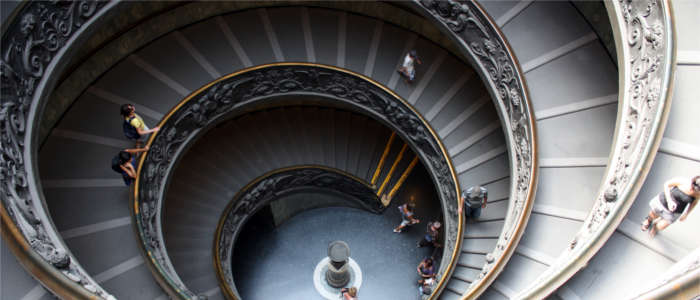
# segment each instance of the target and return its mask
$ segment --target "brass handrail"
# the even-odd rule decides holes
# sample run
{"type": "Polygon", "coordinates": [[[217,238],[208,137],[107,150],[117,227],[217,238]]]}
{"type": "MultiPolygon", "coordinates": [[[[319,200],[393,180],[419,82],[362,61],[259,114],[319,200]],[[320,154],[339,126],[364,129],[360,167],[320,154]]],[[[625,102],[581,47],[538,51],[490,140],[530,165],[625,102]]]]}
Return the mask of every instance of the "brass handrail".
{"type": "Polygon", "coordinates": [[[531,284],[517,295],[517,299],[545,298],[585,266],[614,232],[624,218],[640,190],[649,171],[659,146],[670,110],[676,61],[676,49],[671,6],[669,0],[638,0],[634,1],[605,1],[615,38],[619,75],[619,93],[618,112],[614,139],[608,165],[592,209],[568,248],[531,284]]]}
{"type": "MultiPolygon", "coordinates": [[[[236,242],[238,231],[246,221],[246,217],[234,223],[231,219],[234,219],[233,212],[235,206],[248,194],[250,190],[258,185],[265,180],[276,177],[285,176],[290,173],[301,171],[316,171],[313,176],[316,177],[323,173],[336,174],[349,181],[364,188],[363,198],[375,203],[377,207],[369,207],[370,212],[380,213],[383,207],[379,199],[374,193],[374,188],[369,182],[351,174],[338,169],[317,165],[300,165],[273,170],[262,175],[254,179],[239,190],[223,211],[220,217],[216,230],[214,241],[213,252],[214,264],[219,282],[220,288],[227,299],[235,300],[239,300],[240,296],[236,290],[231,268],[233,259],[232,254],[233,246],[236,242]]],[[[248,209],[262,207],[275,199],[264,197],[260,191],[256,191],[260,198],[252,199],[255,203],[247,203],[248,209]]],[[[275,189],[271,191],[266,191],[273,197],[278,198],[284,195],[284,190],[275,189]]],[[[298,182],[292,188],[296,189],[300,187],[298,182]]],[[[252,216],[254,211],[245,214],[248,217],[252,216]]],[[[285,187],[286,190],[291,187],[285,187]]]]}
{"type": "Polygon", "coordinates": [[[649,300],[676,299],[680,300],[690,299],[700,295],[700,246],[672,266],[651,284],[639,287],[639,291],[627,299],[649,300]]]}
{"type": "Polygon", "coordinates": [[[455,214],[460,188],[454,167],[443,143],[429,123],[404,99],[391,90],[368,77],[342,68],[314,63],[286,62],[256,66],[241,70],[222,77],[194,91],[173,108],[159,123],[160,131],[151,135],[147,142],[150,150],[139,159],[139,173],[134,183],[133,213],[141,242],[155,276],[164,277],[157,281],[167,283],[163,288],[183,299],[196,299],[196,295],[185,286],[175,271],[163,242],[160,215],[164,194],[172,166],[180,157],[181,150],[203,133],[202,129],[237,111],[245,111],[246,107],[261,99],[273,96],[308,92],[299,85],[309,84],[315,95],[322,95],[358,107],[374,117],[382,119],[408,143],[419,156],[438,186],[438,194],[442,204],[446,235],[442,257],[450,257],[449,261],[441,263],[438,273],[441,279],[431,297],[436,297],[445,285],[456,263],[460,251],[463,228],[463,216],[455,214]],[[303,76],[293,81],[292,87],[274,88],[283,79],[289,79],[295,76],[303,76]],[[351,97],[342,93],[350,91],[366,93],[365,97],[351,97]],[[258,86],[245,86],[249,83],[265,86],[263,94],[258,95],[258,86]],[[280,77],[275,80],[268,80],[265,76],[280,77]],[[244,77],[257,76],[255,81],[244,77]],[[305,77],[308,83],[299,82],[305,77]],[[303,75],[304,71],[315,74],[303,75]],[[324,76],[326,82],[317,77],[324,76]],[[217,93],[206,93],[215,89],[217,93]],[[234,79],[243,81],[234,83],[234,79]]]}
{"type": "Polygon", "coordinates": [[[467,291],[462,295],[462,299],[476,299],[488,288],[502,270],[514,252],[527,224],[534,200],[538,174],[538,169],[535,120],[526,83],[521,69],[512,49],[497,25],[476,1],[460,1],[414,0],[415,4],[422,5],[421,13],[438,24],[442,31],[453,39],[464,56],[468,58],[484,82],[497,109],[507,140],[511,172],[511,185],[508,210],[504,224],[495,249],[486,256],[486,262],[479,275],[470,285],[467,291]]]}
{"type": "Polygon", "coordinates": [[[28,270],[31,270],[31,274],[56,296],[66,299],[101,299],[95,294],[90,292],[78,284],[70,280],[56,268],[49,264],[45,263],[43,258],[34,252],[34,251],[24,238],[23,235],[12,221],[4,206],[0,204],[0,214],[2,217],[2,223],[1,228],[2,236],[8,247],[23,267],[28,270]]]}
{"type": "Polygon", "coordinates": [[[2,36],[0,64],[2,71],[2,93],[0,100],[0,180],[2,236],[23,267],[54,294],[67,299],[114,299],[80,265],[75,257],[65,245],[46,210],[40,181],[37,175],[38,124],[42,118],[42,111],[57,79],[66,66],[61,64],[62,60],[74,53],[85,37],[82,33],[98,25],[102,15],[112,7],[115,3],[101,2],[29,2],[19,5],[2,26],[2,36]]]}
{"type": "MultiPolygon", "coordinates": [[[[524,182],[520,182],[519,184],[525,184],[528,188],[530,191],[534,187],[536,176],[534,176],[524,182]]],[[[40,95],[37,98],[45,97],[45,92],[47,92],[43,89],[45,88],[49,89],[47,87],[43,82],[38,94],[36,95],[40,95]]],[[[534,139],[534,129],[526,131],[525,135],[532,139],[533,137],[534,139]]],[[[441,280],[439,285],[440,289],[444,288],[445,282],[446,282],[444,276],[441,280]]],[[[85,15],[83,16],[92,17],[96,15],[100,13],[91,12],[87,14],[83,14],[85,15]]],[[[533,157],[529,162],[533,168],[536,166],[536,161],[533,157]]],[[[519,159],[523,157],[518,157],[511,154],[511,161],[514,161],[519,159]]],[[[28,17],[28,19],[22,21],[27,21],[26,24],[29,25],[29,24],[34,25],[36,24],[32,24],[31,23],[32,19],[28,17]]],[[[35,120],[32,118],[24,118],[23,120],[30,122],[32,122],[35,120]]],[[[454,168],[451,168],[451,170],[452,176],[456,178],[455,171],[454,173],[454,168]]],[[[528,101],[527,97],[523,97],[519,99],[525,99],[522,101],[526,102],[528,101]]],[[[457,236],[461,236],[461,224],[457,236]]],[[[531,175],[536,175],[535,171],[528,173],[531,175]]],[[[27,81],[32,83],[36,85],[37,81],[27,81]]],[[[105,3],[103,2],[98,2],[98,5],[102,5],[105,3]]],[[[90,23],[90,21],[87,22],[80,24],[83,25],[90,23]]],[[[34,178],[30,178],[30,183],[33,182],[34,178]]],[[[457,244],[461,243],[461,239],[458,239],[457,244]]],[[[455,249],[455,253],[459,254],[458,253],[458,249],[455,249]]],[[[531,196],[530,192],[527,193],[529,199],[530,195],[531,196]]],[[[37,29],[35,28],[26,27],[31,29],[32,30],[37,29]]],[[[441,144],[441,147],[444,153],[444,146],[443,148],[441,144]]],[[[512,131],[509,131],[508,134],[512,134],[512,131]]],[[[451,167],[451,163],[448,159],[448,162],[451,167]]],[[[529,155],[533,155],[531,154],[535,152],[530,152],[529,155]]],[[[108,6],[112,5],[111,3],[106,5],[108,6]]],[[[534,147],[530,149],[532,150],[536,149],[534,147]]],[[[32,155],[28,155],[27,157],[32,157],[32,155]]],[[[85,37],[89,34],[84,34],[85,37]]],[[[527,211],[529,211],[529,208],[526,208],[527,211]]],[[[460,218],[460,225],[461,223],[461,215],[460,218]]],[[[5,43],[6,46],[9,43],[5,43]]],[[[432,135],[435,132],[431,132],[432,135]]],[[[457,189],[457,192],[459,192],[459,189],[457,189]]],[[[448,268],[448,270],[451,270],[451,268],[448,268]]],[[[323,5],[318,4],[322,7],[323,5]]],[[[515,182],[513,185],[516,186],[515,182]]],[[[452,271],[450,271],[446,273],[449,273],[448,274],[452,271]]],[[[504,108],[506,107],[502,107],[500,108],[504,108]]],[[[517,108],[515,109],[519,109],[521,108],[517,108]]],[[[32,139],[34,138],[30,138],[30,140],[32,139]]],[[[522,224],[522,221],[521,223],[518,224],[522,224]]],[[[436,295],[437,293],[433,294],[436,295]]],[[[105,7],[100,8],[101,9],[105,7]]],[[[76,25],[79,26],[81,25],[76,25]]],[[[38,193],[40,192],[35,192],[38,193]]]]}

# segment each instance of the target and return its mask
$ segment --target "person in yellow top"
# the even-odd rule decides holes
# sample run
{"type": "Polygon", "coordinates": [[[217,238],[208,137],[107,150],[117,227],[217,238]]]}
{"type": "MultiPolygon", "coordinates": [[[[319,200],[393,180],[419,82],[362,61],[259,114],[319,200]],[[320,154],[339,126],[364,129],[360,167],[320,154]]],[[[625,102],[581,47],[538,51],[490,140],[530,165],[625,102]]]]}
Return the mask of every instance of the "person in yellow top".
{"type": "Polygon", "coordinates": [[[125,136],[129,139],[133,140],[138,141],[145,135],[156,132],[161,128],[157,127],[149,129],[141,117],[135,113],[135,108],[133,104],[125,104],[121,106],[120,111],[121,114],[124,119],[123,128],[125,136]]]}

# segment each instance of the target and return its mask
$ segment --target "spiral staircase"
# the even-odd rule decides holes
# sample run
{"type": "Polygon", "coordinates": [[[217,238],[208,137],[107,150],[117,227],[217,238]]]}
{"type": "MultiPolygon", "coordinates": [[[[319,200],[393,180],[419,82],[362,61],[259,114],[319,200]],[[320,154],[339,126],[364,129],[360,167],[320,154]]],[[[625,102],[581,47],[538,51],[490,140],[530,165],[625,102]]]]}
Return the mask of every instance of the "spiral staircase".
{"type": "MultiPolygon", "coordinates": [[[[300,62],[342,68],[386,87],[416,110],[441,140],[455,170],[461,189],[478,183],[489,188],[489,202],[479,221],[465,221],[456,259],[438,299],[457,299],[473,296],[474,287],[483,283],[482,268],[499,242],[509,214],[512,181],[508,139],[492,94],[459,46],[433,31],[368,10],[330,5],[292,4],[281,5],[262,4],[209,15],[191,23],[171,21],[187,11],[185,4],[141,4],[152,13],[103,44],[88,44],[97,50],[81,54],[93,60],[69,61],[72,72],[61,77],[54,102],[68,101],[38,149],[38,172],[48,214],[69,251],[95,283],[118,299],[168,299],[136,235],[129,199],[134,195],[106,165],[117,150],[134,146],[123,139],[116,111],[121,103],[134,103],[148,125],[160,123],[185,98],[219,77],[255,66],[285,62],[300,62]],[[416,48],[422,61],[414,83],[406,83],[395,71],[406,51],[416,48]],[[162,33],[147,33],[146,27],[164,23],[162,33]],[[84,70],[99,65],[99,58],[105,61],[90,74],[84,70]],[[137,37],[151,35],[139,44],[137,37]],[[80,84],[81,75],[90,80],[80,84]]],[[[600,23],[610,27],[610,21],[595,14],[582,14],[581,6],[569,2],[509,1],[479,1],[511,46],[527,85],[537,131],[538,184],[527,225],[507,264],[479,296],[485,299],[539,298],[538,285],[559,280],[544,294],[553,299],[595,299],[634,297],[698,256],[699,240],[693,229],[700,225],[697,212],[650,240],[638,227],[648,208],[647,203],[668,177],[697,175],[700,168],[700,134],[692,125],[700,107],[691,95],[691,86],[699,78],[700,46],[693,32],[700,6],[692,1],[673,1],[677,61],[673,101],[658,150],[633,204],[602,246],[578,273],[557,276],[589,215],[594,213],[614,145],[619,106],[618,68],[600,23]]],[[[172,175],[163,209],[163,235],[171,263],[185,286],[195,294],[225,300],[212,263],[214,236],[220,216],[237,191],[259,176],[276,169],[299,165],[324,165],[370,181],[392,132],[359,112],[306,103],[304,99],[291,101],[304,104],[254,110],[211,130],[185,154],[172,175]]],[[[45,299],[53,295],[20,266],[3,240],[2,253],[2,299],[45,299]]],[[[419,14],[404,5],[381,5],[410,21],[419,14]]],[[[669,295],[687,299],[700,293],[691,287],[669,295]]],[[[12,5],[3,4],[3,20],[11,17],[12,5]]],[[[693,284],[699,278],[691,269],[693,284]]]]}

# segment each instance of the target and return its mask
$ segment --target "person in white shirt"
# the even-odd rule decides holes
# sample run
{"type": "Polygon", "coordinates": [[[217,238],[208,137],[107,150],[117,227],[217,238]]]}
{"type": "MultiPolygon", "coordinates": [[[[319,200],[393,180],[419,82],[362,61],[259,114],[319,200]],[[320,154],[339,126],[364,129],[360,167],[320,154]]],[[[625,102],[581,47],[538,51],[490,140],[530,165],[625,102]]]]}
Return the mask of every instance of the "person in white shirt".
{"type": "Polygon", "coordinates": [[[397,71],[408,79],[409,83],[413,81],[415,77],[415,63],[422,64],[422,63],[418,57],[416,50],[411,50],[406,55],[401,66],[397,71]]]}

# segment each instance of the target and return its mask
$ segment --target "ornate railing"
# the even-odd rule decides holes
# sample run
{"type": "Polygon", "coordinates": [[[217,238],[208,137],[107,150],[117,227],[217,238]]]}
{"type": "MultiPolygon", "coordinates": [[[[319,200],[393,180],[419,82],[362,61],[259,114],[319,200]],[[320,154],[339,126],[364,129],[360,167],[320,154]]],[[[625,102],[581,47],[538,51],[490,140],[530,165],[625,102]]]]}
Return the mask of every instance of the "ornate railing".
{"type": "Polygon", "coordinates": [[[2,36],[2,56],[0,60],[1,95],[0,100],[0,186],[3,237],[18,258],[22,265],[55,294],[66,299],[114,298],[98,285],[85,271],[63,243],[45,209],[43,195],[36,171],[38,125],[48,96],[65,66],[64,57],[70,57],[85,36],[80,35],[96,24],[102,14],[115,4],[103,1],[63,2],[37,2],[23,4],[12,20],[8,20],[2,36]]]}
{"type": "MultiPolygon", "coordinates": [[[[364,76],[334,67],[305,63],[280,63],[253,67],[227,75],[197,90],[175,107],[160,123],[160,131],[149,138],[150,151],[143,155],[139,163],[140,174],[136,180],[133,206],[135,219],[143,247],[149,258],[148,262],[165,280],[167,289],[174,295],[184,298],[196,297],[181,281],[168,257],[163,240],[160,214],[171,170],[176,164],[184,149],[211,126],[232,116],[278,97],[303,95],[320,98],[330,105],[350,106],[384,123],[396,132],[414,150],[428,170],[436,186],[442,206],[446,233],[443,254],[444,259],[437,274],[445,279],[455,263],[461,241],[462,217],[456,214],[457,198],[459,191],[457,177],[446,150],[434,131],[424,119],[404,100],[390,90],[364,76]]],[[[443,280],[439,283],[444,286],[447,281],[443,280]]]]}
{"type": "Polygon", "coordinates": [[[662,0],[620,0],[605,2],[612,24],[619,64],[619,100],[616,130],[609,162],[593,208],[568,248],[556,260],[533,284],[517,295],[518,299],[544,298],[564,283],[588,262],[614,232],[633,203],[648,173],[661,140],[670,108],[675,62],[674,33],[669,2],[662,0]]]}
{"type": "Polygon", "coordinates": [[[381,213],[385,208],[370,184],[363,180],[340,170],[321,166],[313,166],[309,165],[284,168],[270,172],[255,179],[240,190],[225,209],[218,224],[214,241],[214,262],[221,288],[229,299],[241,299],[235,286],[232,270],[234,244],[245,222],[261,208],[286,195],[302,191],[326,191],[330,193],[340,193],[350,200],[353,205],[373,213],[381,213]]]}
{"type": "Polygon", "coordinates": [[[422,6],[421,12],[440,26],[443,32],[452,38],[462,52],[470,61],[485,83],[498,110],[500,119],[505,132],[510,156],[511,188],[507,215],[495,249],[486,256],[486,262],[477,278],[470,285],[463,298],[474,299],[484,292],[502,270],[513,253],[524,231],[533,204],[536,187],[537,172],[536,137],[533,112],[523,74],[512,50],[495,23],[475,1],[460,2],[456,1],[414,0],[422,6]]]}
{"type": "MultiPolygon", "coordinates": [[[[65,64],[77,41],[86,39],[95,32],[86,30],[116,5],[103,2],[32,2],[25,5],[3,33],[2,82],[2,107],[1,111],[2,155],[0,174],[4,182],[2,189],[4,236],[11,236],[16,244],[26,251],[16,255],[29,255],[29,259],[23,263],[34,271],[44,284],[57,294],[72,298],[90,297],[89,289],[104,297],[109,297],[79,266],[63,244],[45,211],[40,187],[35,175],[36,139],[35,128],[41,120],[41,112],[46,100],[65,64]],[[68,256],[68,267],[61,263],[52,265],[44,260],[65,262],[68,256]],[[78,281],[85,289],[69,281],[78,281]],[[45,260],[34,259],[37,254],[45,260]],[[66,276],[56,276],[59,271],[66,276]]],[[[451,38],[455,38],[462,51],[474,64],[486,82],[499,109],[508,139],[512,169],[511,203],[503,232],[496,249],[490,256],[478,285],[485,286],[505,264],[519,238],[530,210],[536,175],[535,135],[526,91],[512,54],[501,34],[475,3],[438,2],[426,1],[409,4],[435,21],[451,38]]],[[[366,105],[365,100],[381,100],[371,113],[402,129],[398,130],[415,150],[432,173],[440,192],[449,239],[444,251],[452,258],[448,265],[443,264],[440,270],[441,279],[435,295],[439,294],[446,282],[459,251],[461,240],[461,217],[456,215],[456,197],[459,189],[455,174],[444,148],[433,131],[424,120],[403,101],[382,103],[381,93],[393,95],[391,91],[381,88],[381,92],[369,94],[369,99],[355,99],[353,105],[366,105]]],[[[166,143],[183,144],[197,134],[187,131],[163,130],[150,142],[163,144],[148,156],[157,159],[174,158],[171,154],[179,149],[166,143]]],[[[212,113],[208,105],[229,97],[210,90],[209,100],[192,105],[187,115],[177,115],[178,121],[193,125],[195,133],[201,130],[200,122],[206,122],[212,113]]],[[[154,202],[138,203],[133,207],[138,220],[148,224],[156,220],[158,206],[154,202]]],[[[155,249],[163,246],[159,235],[143,235],[146,249],[155,249]]],[[[169,273],[175,281],[169,283],[171,294],[193,298],[193,294],[178,289],[177,274],[169,273]]],[[[150,255],[152,266],[163,275],[170,271],[158,267],[160,262],[167,263],[167,256],[150,255]]],[[[141,177],[152,178],[165,171],[147,164],[141,171],[141,177]]],[[[135,194],[149,197],[162,192],[165,187],[161,185],[135,194]]],[[[167,170],[175,161],[159,164],[167,170]]]]}
{"type": "Polygon", "coordinates": [[[641,291],[628,299],[692,299],[700,294],[700,248],[696,249],[674,265],[651,284],[639,289],[641,291]]]}

